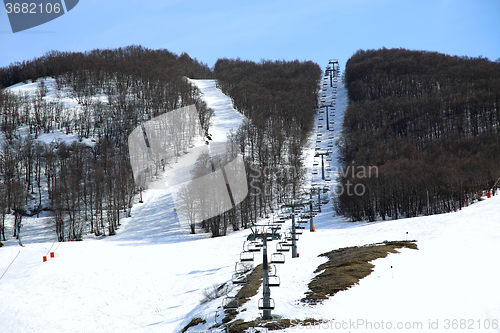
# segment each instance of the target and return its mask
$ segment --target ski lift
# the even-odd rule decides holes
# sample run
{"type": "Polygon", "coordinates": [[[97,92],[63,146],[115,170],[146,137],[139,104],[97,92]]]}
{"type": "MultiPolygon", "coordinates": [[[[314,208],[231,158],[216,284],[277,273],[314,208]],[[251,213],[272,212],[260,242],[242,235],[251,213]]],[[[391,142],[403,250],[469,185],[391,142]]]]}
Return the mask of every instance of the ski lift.
{"type": "Polygon", "coordinates": [[[328,143],[328,147],[333,148],[333,143],[328,143]]]}
{"type": "Polygon", "coordinates": [[[303,231],[301,229],[297,228],[297,227],[296,225],[296,230],[295,231],[296,235],[302,235],[303,233],[303,231]]]}
{"type": "Polygon", "coordinates": [[[243,244],[243,248],[245,252],[260,252],[260,246],[257,244],[260,244],[256,241],[250,241],[252,242],[245,241],[243,244]]]}
{"type": "Polygon", "coordinates": [[[254,254],[252,252],[244,251],[240,253],[240,262],[249,262],[254,261],[254,254]]]}
{"type": "Polygon", "coordinates": [[[279,242],[277,245],[277,252],[289,252],[289,247],[283,244],[287,243],[285,242],[279,242]]]}
{"type": "Polygon", "coordinates": [[[237,298],[233,296],[226,296],[222,301],[222,308],[225,309],[237,309],[239,306],[239,302],[237,298]]]}
{"type": "MultiPolygon", "coordinates": [[[[282,227],[281,224],[277,224],[275,223],[279,223],[281,222],[276,222],[271,225],[269,226],[275,230],[281,230],[282,227]]],[[[260,246],[262,246],[261,244],[260,246]]]]}
{"type": "Polygon", "coordinates": [[[312,174],[315,175],[319,174],[318,173],[318,171],[317,170],[313,170],[312,174]]]}
{"type": "Polygon", "coordinates": [[[294,228],[299,229],[305,229],[305,226],[302,226],[298,225],[294,228]]]}
{"type": "Polygon", "coordinates": [[[232,283],[236,285],[245,284],[248,282],[247,276],[243,274],[234,273],[232,277],[232,283]]]}
{"type": "Polygon", "coordinates": [[[298,241],[299,239],[297,235],[297,233],[295,237],[294,237],[291,235],[286,238],[287,241],[294,241],[292,240],[298,241]]]}
{"type": "Polygon", "coordinates": [[[271,263],[274,264],[284,264],[285,262],[285,257],[283,253],[282,253],[276,252],[278,253],[273,253],[271,256],[271,263]]]}
{"type": "Polygon", "coordinates": [[[279,287],[280,285],[280,278],[276,275],[269,275],[268,278],[268,287],[279,287]]]}
{"type": "Polygon", "coordinates": [[[313,166],[317,166],[320,164],[316,161],[314,161],[313,164],[313,166]]]}
{"type": "Polygon", "coordinates": [[[331,180],[331,179],[328,175],[326,178],[325,176],[325,181],[330,182],[331,180]]]}
{"type": "Polygon", "coordinates": [[[261,310],[274,310],[275,307],[275,303],[273,299],[271,298],[270,297],[268,302],[264,302],[264,300],[265,299],[261,298],[258,303],[258,309],[261,310]],[[269,304],[264,304],[264,303],[268,303],[269,304]]]}

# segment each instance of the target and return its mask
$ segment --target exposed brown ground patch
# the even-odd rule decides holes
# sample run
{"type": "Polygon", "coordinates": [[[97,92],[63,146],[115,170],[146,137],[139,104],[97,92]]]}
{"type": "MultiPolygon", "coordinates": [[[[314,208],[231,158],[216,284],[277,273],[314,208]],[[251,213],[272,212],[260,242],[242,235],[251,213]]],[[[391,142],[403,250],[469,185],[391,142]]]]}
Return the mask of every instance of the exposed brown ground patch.
{"type": "Polygon", "coordinates": [[[325,256],[329,258],[328,262],[321,265],[315,270],[315,273],[322,272],[311,280],[308,286],[311,291],[307,292],[305,297],[300,301],[314,304],[320,302],[340,291],[345,290],[359,282],[359,280],[369,275],[373,270],[374,265],[368,262],[376,259],[385,257],[390,253],[399,253],[396,249],[404,247],[418,250],[417,246],[414,241],[399,241],[391,242],[385,241],[384,243],[372,244],[359,247],[349,247],[331,251],[320,255],[325,256]]]}

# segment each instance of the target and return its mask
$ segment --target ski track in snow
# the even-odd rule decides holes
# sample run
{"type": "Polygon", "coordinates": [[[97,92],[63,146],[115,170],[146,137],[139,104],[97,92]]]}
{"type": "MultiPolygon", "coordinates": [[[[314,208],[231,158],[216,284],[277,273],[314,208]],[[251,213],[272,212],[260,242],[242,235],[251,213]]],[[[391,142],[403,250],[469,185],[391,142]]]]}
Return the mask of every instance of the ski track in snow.
{"type": "MultiPolygon", "coordinates": [[[[0,281],[0,332],[179,332],[193,317],[203,317],[208,323],[192,328],[188,332],[208,332],[221,299],[200,305],[204,289],[230,280],[249,230],[235,232],[226,237],[210,239],[208,234],[189,235],[187,226],[181,224],[175,214],[171,197],[163,190],[148,190],[143,193],[144,203],[133,205],[132,218],[121,218],[122,225],[115,236],[97,239],[89,236],[85,241],[60,243],[55,256],[43,264],[42,256],[46,255],[56,238],[47,216],[23,219],[23,249],[11,238],[12,220],[8,219],[6,233],[9,239],[0,250],[0,275],[20,250],[19,256],[0,281]]],[[[306,228],[298,243],[299,258],[291,259],[291,253],[286,253],[286,263],[276,268],[282,286],[271,289],[271,296],[277,303],[272,315],[294,319],[317,318],[333,321],[318,331],[366,332],[371,330],[364,326],[344,330],[334,329],[335,323],[364,320],[374,323],[423,322],[423,329],[406,331],[430,332],[444,331],[445,319],[488,320],[500,319],[500,288],[497,281],[500,271],[495,259],[499,252],[500,230],[499,216],[500,196],[496,195],[455,213],[371,223],[351,223],[333,213],[330,201],[315,219],[316,233],[311,233],[306,228]],[[402,249],[399,254],[389,254],[386,258],[374,260],[374,272],[348,290],[340,292],[319,306],[299,304],[316,267],[327,260],[319,254],[343,247],[368,244],[389,240],[406,239],[417,239],[418,250],[402,249]],[[428,320],[439,320],[440,330],[428,330],[428,320]]],[[[231,108],[231,100],[216,89],[214,80],[192,80],[202,91],[209,107],[215,110],[214,126],[210,131],[215,141],[225,141],[229,128],[236,130],[243,117],[231,108]]],[[[334,132],[335,141],[340,134],[343,112],[347,104],[346,90],[339,81],[334,132]]],[[[262,293],[261,288],[258,294],[243,306],[248,310],[239,314],[238,318],[253,320],[258,316],[257,303],[262,293]]],[[[308,165],[312,166],[316,134],[311,134],[311,153],[305,157],[308,165]]],[[[278,332],[310,332],[310,329],[289,328],[278,332]]],[[[255,266],[261,262],[257,252],[255,266]]],[[[335,155],[331,167],[337,167],[335,155]]],[[[288,220],[282,230],[291,227],[288,220]]]]}

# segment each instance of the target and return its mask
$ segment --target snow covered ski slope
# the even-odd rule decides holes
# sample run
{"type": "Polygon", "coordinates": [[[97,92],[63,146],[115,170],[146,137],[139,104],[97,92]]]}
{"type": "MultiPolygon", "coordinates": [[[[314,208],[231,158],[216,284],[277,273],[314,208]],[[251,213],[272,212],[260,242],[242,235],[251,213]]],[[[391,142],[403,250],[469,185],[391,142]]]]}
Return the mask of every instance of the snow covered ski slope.
{"type": "MultiPolygon", "coordinates": [[[[271,292],[276,305],[273,315],[284,318],[297,319],[311,318],[329,320],[328,324],[312,329],[289,328],[278,332],[371,332],[375,331],[412,332],[463,332],[471,330],[460,329],[461,320],[478,332],[499,332],[493,328],[493,320],[500,320],[500,268],[496,261],[500,248],[500,195],[496,195],[454,213],[372,223],[350,223],[341,217],[335,216],[330,203],[322,206],[322,212],[315,217],[316,232],[312,233],[305,229],[298,243],[299,259],[286,254],[286,263],[277,267],[282,284],[271,292]],[[319,254],[339,248],[407,238],[417,239],[419,250],[402,249],[400,254],[393,254],[374,261],[375,271],[349,290],[340,292],[322,304],[311,306],[300,303],[317,266],[326,261],[319,254]],[[458,320],[458,329],[452,329],[453,320],[458,320]],[[438,329],[428,328],[437,322],[438,329]]],[[[222,298],[200,305],[204,289],[229,281],[249,230],[235,232],[226,237],[210,238],[205,234],[190,235],[188,228],[178,223],[170,197],[160,190],[149,190],[143,193],[144,204],[134,204],[131,217],[123,219],[116,236],[60,244],[54,258],[41,262],[55,241],[55,234],[47,216],[23,219],[24,247],[19,247],[14,239],[9,239],[0,250],[0,277],[19,252],[18,256],[0,281],[0,332],[178,332],[195,317],[203,318],[207,323],[191,328],[187,332],[209,332],[222,298]]],[[[229,128],[237,128],[230,99],[222,95],[212,80],[195,80],[208,104],[216,113],[212,135],[224,138],[229,128]]],[[[347,98],[345,90],[339,81],[334,119],[334,137],[338,136],[347,98]]],[[[257,303],[262,294],[261,289],[244,307],[237,318],[252,320],[259,316],[257,303]]],[[[311,152],[307,163],[313,166],[317,132],[311,137],[311,152]]],[[[330,178],[334,179],[335,158],[332,159],[330,178]]],[[[256,265],[262,260],[256,255],[256,265]]]]}

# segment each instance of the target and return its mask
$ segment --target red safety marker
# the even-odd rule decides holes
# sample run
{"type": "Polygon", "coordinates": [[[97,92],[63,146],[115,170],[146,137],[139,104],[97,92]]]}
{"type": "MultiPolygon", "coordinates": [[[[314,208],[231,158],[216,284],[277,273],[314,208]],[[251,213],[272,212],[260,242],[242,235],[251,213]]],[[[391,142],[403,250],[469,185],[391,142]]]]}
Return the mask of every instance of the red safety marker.
{"type": "Polygon", "coordinates": [[[47,256],[43,256],[43,262],[46,262],[47,260],[47,256]]]}
{"type": "Polygon", "coordinates": [[[50,252],[50,258],[54,258],[54,252],[50,252]]]}

